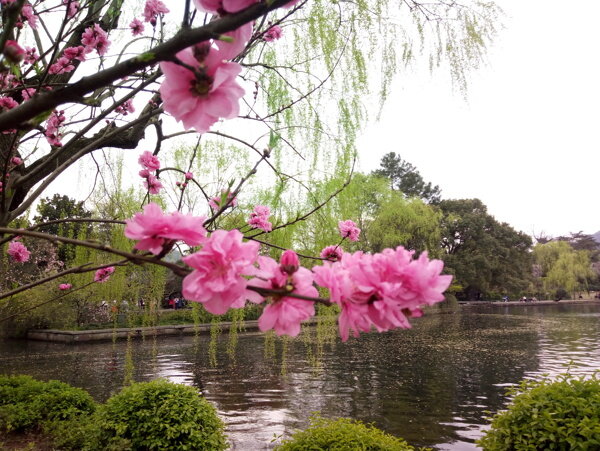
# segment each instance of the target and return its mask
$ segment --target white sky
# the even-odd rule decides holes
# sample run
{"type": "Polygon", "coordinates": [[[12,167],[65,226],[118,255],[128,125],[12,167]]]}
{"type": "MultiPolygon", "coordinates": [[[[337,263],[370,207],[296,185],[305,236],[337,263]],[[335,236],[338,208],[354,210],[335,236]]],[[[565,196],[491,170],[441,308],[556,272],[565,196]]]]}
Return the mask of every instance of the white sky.
{"type": "Polygon", "coordinates": [[[599,150],[600,66],[600,26],[600,1],[584,0],[573,4],[551,0],[496,0],[505,14],[504,27],[490,50],[487,65],[471,75],[467,103],[458,92],[452,92],[446,71],[440,70],[431,75],[415,73],[404,74],[397,79],[380,122],[370,126],[359,142],[362,170],[376,169],[383,154],[393,151],[416,166],[427,181],[440,185],[444,198],[480,198],[497,219],[529,234],[542,232],[554,236],[582,230],[587,234],[600,231],[600,154],[599,150]]]}

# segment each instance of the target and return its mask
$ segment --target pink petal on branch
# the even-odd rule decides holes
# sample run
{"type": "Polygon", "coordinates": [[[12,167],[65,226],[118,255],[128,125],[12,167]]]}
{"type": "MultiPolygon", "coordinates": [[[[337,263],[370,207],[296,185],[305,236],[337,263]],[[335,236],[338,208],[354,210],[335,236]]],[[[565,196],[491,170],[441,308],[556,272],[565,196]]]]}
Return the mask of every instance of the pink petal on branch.
{"type": "Polygon", "coordinates": [[[150,22],[153,26],[156,24],[156,20],[159,14],[164,14],[169,13],[169,10],[163,2],[159,0],[147,0],[145,4],[144,11],[143,15],[146,22],[150,22]]]}
{"type": "Polygon", "coordinates": [[[429,260],[425,251],[417,260],[413,259],[413,253],[400,246],[394,250],[386,249],[379,254],[371,255],[360,252],[343,254],[341,261],[334,263],[325,262],[323,266],[314,267],[315,281],[320,285],[329,289],[331,300],[343,308],[339,320],[340,333],[343,341],[347,340],[351,329],[356,337],[359,332],[368,332],[373,326],[380,332],[397,328],[407,328],[411,326],[407,318],[422,315],[421,305],[431,305],[444,299],[443,293],[449,285],[453,276],[441,275],[443,264],[440,260],[429,260]]]}
{"type": "Polygon", "coordinates": [[[223,314],[230,308],[240,308],[244,306],[247,299],[257,299],[257,294],[247,289],[247,279],[243,276],[253,274],[254,270],[253,266],[258,256],[259,244],[255,242],[242,242],[243,235],[237,230],[226,231],[217,229],[207,240],[201,250],[189,256],[183,258],[184,262],[195,270],[183,279],[183,296],[190,300],[202,303],[208,312],[215,314],[223,314]]]}
{"type": "Polygon", "coordinates": [[[94,50],[101,56],[105,54],[108,49],[110,42],[108,39],[108,34],[101,28],[99,24],[95,24],[87,28],[86,29],[82,36],[81,42],[85,47],[85,51],[88,53],[94,50]]]}
{"type": "MultiPolygon", "coordinates": [[[[297,256],[294,251],[290,251],[282,256],[280,266],[270,257],[258,257],[259,268],[255,273],[257,278],[252,279],[247,283],[251,286],[272,290],[276,290],[311,297],[318,297],[318,292],[313,285],[313,275],[309,270],[297,266],[297,256]]],[[[301,328],[300,323],[315,315],[314,302],[283,295],[273,295],[271,303],[266,306],[259,320],[259,328],[262,332],[273,328],[278,335],[284,335],[297,336],[301,328]]]]}
{"type": "Polygon", "coordinates": [[[94,281],[99,283],[103,283],[107,281],[113,273],[114,273],[115,269],[114,267],[105,267],[107,268],[102,268],[96,271],[94,277],[94,281]]]}
{"type": "Polygon", "coordinates": [[[7,252],[14,262],[22,263],[28,261],[30,257],[30,253],[25,245],[18,241],[11,241],[8,246],[7,252]]]}
{"type": "Polygon", "coordinates": [[[66,283],[62,283],[64,284],[59,284],[58,288],[60,289],[58,290],[64,291],[68,290],[72,288],[72,284],[66,283]]]}
{"type": "Polygon", "coordinates": [[[350,220],[342,221],[338,222],[339,231],[342,237],[347,238],[352,241],[357,241],[361,230],[358,228],[354,222],[350,220]]]}
{"type": "Polygon", "coordinates": [[[188,48],[178,53],[176,57],[189,66],[195,68],[195,73],[186,68],[170,62],[163,62],[159,65],[166,76],[160,88],[164,109],[177,120],[182,122],[185,129],[195,128],[199,133],[204,133],[221,118],[235,118],[239,113],[239,100],[244,95],[244,91],[237,83],[236,79],[241,71],[241,67],[238,63],[224,62],[222,55],[218,49],[211,48],[205,60],[201,63],[194,57],[193,48],[188,48]]]}
{"type": "Polygon", "coordinates": [[[148,170],[156,170],[160,169],[160,161],[157,156],[153,155],[150,151],[144,151],[138,159],[138,163],[148,170]]]}
{"type": "Polygon", "coordinates": [[[139,250],[147,250],[156,255],[160,254],[165,243],[172,240],[180,240],[191,246],[199,245],[205,241],[207,233],[203,225],[206,217],[196,217],[175,212],[165,215],[157,204],[150,203],[144,207],[144,212],[136,214],[133,218],[126,221],[126,225],[124,233],[127,238],[140,241],[134,247],[139,250]]]}
{"type": "Polygon", "coordinates": [[[135,36],[142,34],[145,28],[143,22],[136,18],[129,24],[129,26],[132,31],[132,35],[135,36]]]}
{"type": "Polygon", "coordinates": [[[272,25],[263,35],[263,40],[267,42],[269,42],[280,39],[281,38],[283,33],[281,27],[277,25],[272,25]]]}
{"type": "Polygon", "coordinates": [[[144,181],[144,185],[150,194],[158,194],[163,187],[162,183],[160,181],[157,177],[153,175],[149,175],[147,179],[144,181]]]}
{"type": "Polygon", "coordinates": [[[343,253],[343,249],[338,246],[330,245],[332,246],[328,246],[321,251],[320,256],[320,257],[330,261],[335,262],[341,260],[343,253]]]}

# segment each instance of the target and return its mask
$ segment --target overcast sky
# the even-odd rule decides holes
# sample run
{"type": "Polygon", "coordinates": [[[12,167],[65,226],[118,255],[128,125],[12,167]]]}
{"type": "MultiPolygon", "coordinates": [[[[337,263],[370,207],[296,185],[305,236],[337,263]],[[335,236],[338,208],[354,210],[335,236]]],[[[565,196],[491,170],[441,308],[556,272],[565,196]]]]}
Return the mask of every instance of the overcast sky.
{"type": "Polygon", "coordinates": [[[600,68],[600,26],[600,1],[590,0],[568,3],[551,0],[497,0],[505,13],[505,27],[490,50],[487,65],[471,75],[467,102],[458,92],[452,92],[446,72],[440,71],[431,75],[418,73],[404,74],[397,79],[380,122],[370,126],[360,141],[361,165],[365,171],[377,168],[382,155],[393,150],[418,167],[425,180],[440,185],[444,198],[480,198],[497,219],[529,234],[545,233],[554,236],[582,230],[587,234],[600,231],[600,154],[599,150],[600,68]]]}

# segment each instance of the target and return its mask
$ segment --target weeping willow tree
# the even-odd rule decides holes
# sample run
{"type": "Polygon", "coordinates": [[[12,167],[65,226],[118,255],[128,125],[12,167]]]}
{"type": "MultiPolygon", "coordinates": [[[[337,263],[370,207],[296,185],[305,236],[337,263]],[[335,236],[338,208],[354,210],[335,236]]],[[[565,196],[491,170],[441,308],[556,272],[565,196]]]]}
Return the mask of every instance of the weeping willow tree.
{"type": "MultiPolygon", "coordinates": [[[[253,97],[245,100],[246,113],[242,115],[243,121],[235,121],[192,142],[182,138],[172,144],[172,166],[191,170],[200,176],[202,192],[192,186],[183,193],[183,203],[192,211],[210,213],[205,199],[226,190],[252,170],[253,163],[268,149],[270,157],[247,182],[239,201],[239,208],[229,212],[220,219],[218,226],[243,228],[252,205],[261,204],[270,206],[276,226],[287,225],[267,234],[259,233],[258,238],[279,247],[288,248],[301,243],[305,251],[315,252],[336,239],[337,218],[327,218],[334,211],[358,219],[369,214],[352,208],[356,196],[364,196],[360,188],[348,187],[358,155],[356,140],[366,123],[377,117],[388,96],[396,76],[402,71],[423,63],[431,69],[446,70],[458,92],[466,92],[469,71],[478,67],[498,29],[497,20],[501,10],[492,2],[469,2],[462,4],[440,1],[423,4],[414,1],[338,2],[316,0],[306,2],[296,11],[279,10],[268,20],[283,27],[283,38],[275,43],[256,39],[238,59],[245,69],[243,77],[253,89],[253,97]],[[323,206],[343,190],[353,193],[337,203],[337,208],[327,210],[323,206]],[[317,217],[310,227],[306,226],[309,213],[317,217]]],[[[172,187],[182,175],[176,173],[169,183],[172,187]]],[[[175,189],[169,196],[173,201],[179,198],[175,189]]]]}
{"type": "MultiPolygon", "coordinates": [[[[293,9],[279,9],[283,2],[260,2],[248,8],[257,20],[247,48],[234,60],[244,67],[241,76],[248,90],[238,119],[219,124],[207,133],[191,137],[189,132],[174,131],[169,117],[160,109],[159,77],[155,63],[173,57],[165,54],[165,48],[184,48],[183,43],[204,18],[187,10],[183,27],[178,16],[161,17],[151,37],[130,40],[123,24],[142,6],[121,0],[86,2],[65,35],[61,26],[46,28],[55,46],[50,53],[59,56],[61,43],[78,44],[88,23],[100,21],[120,50],[98,60],[97,74],[85,78],[84,94],[73,95],[82,85],[70,79],[76,71],[44,77],[44,81],[61,85],[61,90],[49,90],[0,115],[3,144],[0,155],[7,166],[16,152],[27,161],[15,164],[9,181],[4,177],[0,206],[0,226],[19,219],[54,180],[77,162],[82,168],[99,167],[96,176],[81,181],[80,194],[86,186],[94,194],[98,216],[114,221],[131,217],[151,196],[142,192],[135,164],[125,149],[149,148],[174,167],[161,168],[160,177],[170,188],[164,195],[151,197],[163,207],[212,216],[207,200],[228,191],[238,190],[239,209],[229,210],[208,224],[208,228],[241,228],[249,239],[261,240],[277,249],[299,246],[312,255],[336,237],[337,214],[370,221],[371,213],[357,210],[355,196],[366,195],[350,183],[357,156],[356,140],[367,121],[376,118],[389,95],[395,76],[411,65],[423,62],[432,69],[447,70],[458,91],[465,92],[468,72],[480,64],[497,30],[498,7],[493,3],[470,1],[461,4],[441,0],[425,3],[413,1],[300,1],[293,9]],[[65,145],[46,145],[47,131],[38,126],[48,118],[48,109],[65,106],[65,145]],[[268,234],[246,228],[247,212],[256,203],[272,207],[275,230],[268,234]],[[114,114],[124,102],[135,97],[146,102],[138,115],[114,114]],[[263,40],[264,32],[277,23],[283,30],[283,39],[276,41],[263,40]],[[197,174],[186,189],[181,189],[184,171],[193,171],[197,174]],[[126,61],[129,51],[137,56],[126,61]]],[[[90,302],[145,296],[158,297],[165,271],[144,265],[117,271],[109,283],[96,285],[87,298],[90,302]]],[[[110,244],[111,248],[131,250],[133,243],[122,237],[122,225],[97,226],[91,235],[78,238],[110,244]]],[[[244,12],[221,18],[204,17],[205,40],[216,36],[207,32],[212,27],[222,34],[228,22],[248,23],[251,13],[244,12]]],[[[108,260],[98,248],[78,251],[75,264],[105,264],[108,260]]],[[[35,69],[14,75],[22,85],[43,87],[35,69]]],[[[67,278],[80,285],[89,274],[73,274],[67,278]]],[[[38,69],[50,73],[50,62],[40,59],[38,69]]],[[[5,89],[3,95],[17,95],[5,89]]],[[[18,36],[31,37],[28,31],[18,36]]]]}

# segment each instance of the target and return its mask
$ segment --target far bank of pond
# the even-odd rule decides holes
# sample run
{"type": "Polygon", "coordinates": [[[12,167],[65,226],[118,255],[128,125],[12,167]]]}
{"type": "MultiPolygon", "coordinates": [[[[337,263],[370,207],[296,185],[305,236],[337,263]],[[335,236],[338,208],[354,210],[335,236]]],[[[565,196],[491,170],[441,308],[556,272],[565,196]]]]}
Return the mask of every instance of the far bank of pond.
{"type": "Polygon", "coordinates": [[[335,336],[335,328],[309,327],[305,334],[293,340],[281,340],[255,333],[235,335],[236,344],[226,332],[218,338],[188,336],[130,341],[72,345],[16,340],[0,341],[0,372],[8,374],[23,373],[42,379],[58,379],[89,390],[98,400],[103,400],[121,387],[127,374],[140,381],[163,377],[178,382],[195,385],[213,402],[228,425],[228,433],[234,449],[249,450],[270,449],[274,435],[288,434],[295,428],[306,426],[309,412],[319,411],[326,416],[347,416],[369,422],[414,444],[445,450],[475,450],[473,441],[486,423],[484,411],[497,411],[504,406],[506,388],[524,378],[565,372],[588,374],[600,368],[600,303],[561,303],[549,305],[527,304],[523,305],[471,306],[451,314],[429,315],[413,321],[413,329],[380,334],[370,333],[342,344],[335,336]]]}

